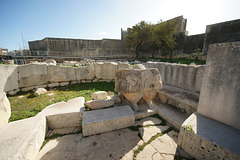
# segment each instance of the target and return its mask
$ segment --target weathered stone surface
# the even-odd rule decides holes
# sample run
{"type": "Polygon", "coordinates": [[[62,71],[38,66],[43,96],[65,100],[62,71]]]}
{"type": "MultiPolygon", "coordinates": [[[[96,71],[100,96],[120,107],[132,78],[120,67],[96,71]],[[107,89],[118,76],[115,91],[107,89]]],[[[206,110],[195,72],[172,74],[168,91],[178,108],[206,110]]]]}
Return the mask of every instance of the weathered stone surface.
{"type": "Polygon", "coordinates": [[[92,101],[88,101],[84,103],[91,109],[100,109],[108,107],[113,106],[114,102],[113,100],[96,100],[92,101]]]}
{"type": "Polygon", "coordinates": [[[35,86],[36,89],[41,88],[46,88],[48,86],[46,85],[38,85],[40,86],[35,86]]]}
{"type": "Polygon", "coordinates": [[[110,99],[114,101],[115,104],[120,103],[121,103],[121,99],[119,95],[113,95],[110,99]]]}
{"type": "Polygon", "coordinates": [[[82,134],[69,135],[65,136],[49,141],[39,153],[36,160],[55,159],[62,159],[62,158],[71,160],[76,159],[84,159],[95,160],[99,159],[103,160],[108,159],[125,160],[129,160],[133,159],[133,149],[141,142],[142,142],[138,136],[138,132],[127,129],[123,129],[115,131],[108,132],[97,135],[86,137],[82,137],[82,134]]]}
{"type": "Polygon", "coordinates": [[[96,78],[106,80],[111,80],[115,79],[116,72],[118,68],[118,64],[114,62],[107,63],[109,62],[103,63],[102,62],[94,64],[95,68],[95,74],[96,78]]]}
{"type": "Polygon", "coordinates": [[[142,137],[144,142],[146,143],[147,142],[154,136],[158,133],[162,133],[170,127],[168,126],[150,126],[148,127],[144,127],[139,129],[139,131],[142,137]]]}
{"type": "Polygon", "coordinates": [[[140,92],[136,93],[123,93],[124,97],[131,102],[132,102],[132,106],[134,111],[139,111],[139,106],[138,108],[137,102],[141,99],[143,94],[140,92]]]}
{"type": "Polygon", "coordinates": [[[121,93],[136,93],[144,91],[155,90],[161,89],[162,87],[161,77],[159,71],[156,69],[136,70],[124,69],[120,69],[122,70],[118,70],[116,74],[115,86],[115,90],[121,93]]]}
{"type": "Polygon", "coordinates": [[[20,93],[20,89],[15,89],[17,90],[10,91],[9,90],[8,95],[16,95],[19,91],[20,93]]]}
{"type": "Polygon", "coordinates": [[[45,60],[44,62],[49,65],[56,65],[58,63],[53,59],[47,59],[49,60],[45,60]]]}
{"type": "Polygon", "coordinates": [[[180,131],[178,138],[178,143],[179,147],[183,148],[188,154],[197,159],[215,159],[213,160],[222,159],[229,159],[231,160],[240,159],[240,131],[234,128],[218,122],[214,120],[208,118],[197,113],[194,113],[186,119],[182,125],[180,131]]]}
{"type": "Polygon", "coordinates": [[[30,91],[36,88],[34,87],[36,86],[31,86],[29,87],[21,88],[21,91],[25,92],[30,91]]]}
{"type": "Polygon", "coordinates": [[[5,92],[0,92],[0,128],[1,128],[7,124],[8,122],[9,117],[10,119],[11,114],[11,110],[10,103],[7,97],[5,92]]]}
{"type": "Polygon", "coordinates": [[[18,66],[14,65],[4,65],[0,64],[0,72],[1,76],[0,81],[0,91],[5,91],[3,92],[11,91],[15,89],[18,89],[18,66]]]}
{"type": "Polygon", "coordinates": [[[130,64],[128,63],[118,63],[118,70],[121,69],[129,69],[130,68],[130,64]]]}
{"type": "Polygon", "coordinates": [[[105,91],[100,91],[92,93],[91,98],[93,100],[105,100],[107,97],[107,92],[105,91]]]}
{"type": "Polygon", "coordinates": [[[232,42],[230,43],[214,44],[209,47],[207,60],[200,97],[197,112],[205,116],[235,128],[240,129],[240,97],[240,68],[239,70],[240,62],[240,42],[232,42]]]}
{"type": "Polygon", "coordinates": [[[142,64],[136,64],[134,68],[132,69],[141,69],[142,70],[147,68],[142,64]]]}
{"type": "Polygon", "coordinates": [[[161,124],[162,121],[160,119],[151,117],[149,117],[136,121],[135,126],[139,125],[143,126],[148,125],[152,125],[161,124]]]}
{"type": "Polygon", "coordinates": [[[44,88],[38,88],[34,93],[35,96],[39,96],[39,95],[47,93],[47,90],[44,88]]]}
{"type": "Polygon", "coordinates": [[[24,65],[18,66],[19,70],[19,87],[27,87],[31,86],[44,84],[48,82],[48,74],[47,65],[45,64],[26,64],[28,65],[24,65]]]}
{"type": "Polygon", "coordinates": [[[71,84],[77,84],[79,82],[77,81],[72,81],[71,84]]]}
{"type": "Polygon", "coordinates": [[[75,69],[76,71],[76,79],[79,80],[90,80],[94,79],[95,75],[95,65],[91,65],[93,64],[83,67],[80,67],[75,69]]]}
{"type": "Polygon", "coordinates": [[[34,160],[40,148],[41,147],[45,137],[47,125],[46,127],[46,118],[43,116],[39,117],[34,117],[9,123],[9,124],[4,127],[0,129],[0,159],[9,159],[13,160],[17,159],[22,160],[34,160]]]}
{"type": "Polygon", "coordinates": [[[82,121],[83,135],[86,136],[106,132],[128,127],[134,125],[135,121],[134,113],[129,106],[119,106],[121,107],[116,107],[105,109],[90,111],[88,111],[83,113],[83,123],[82,121]]]}
{"type": "Polygon", "coordinates": [[[145,147],[144,148],[137,156],[136,159],[139,160],[164,160],[164,157],[163,157],[157,152],[155,148],[154,148],[150,145],[148,145],[145,147]]]}
{"type": "Polygon", "coordinates": [[[57,82],[68,81],[72,81],[76,80],[76,78],[75,69],[70,67],[61,67],[50,65],[48,67],[47,65],[48,71],[49,81],[52,82],[57,82]]]}
{"type": "Polygon", "coordinates": [[[59,83],[51,83],[47,85],[49,86],[47,87],[51,87],[50,88],[59,86],[59,83]]]}
{"type": "Polygon", "coordinates": [[[42,116],[42,115],[46,116],[48,124],[48,128],[51,129],[61,128],[70,127],[80,126],[80,123],[79,123],[82,118],[82,116],[84,109],[84,101],[85,101],[84,97],[79,97],[74,99],[67,101],[69,102],[61,102],[53,104],[47,107],[36,116],[42,116]]]}
{"type": "Polygon", "coordinates": [[[70,84],[69,82],[60,82],[59,85],[62,86],[66,86],[70,84]]]}

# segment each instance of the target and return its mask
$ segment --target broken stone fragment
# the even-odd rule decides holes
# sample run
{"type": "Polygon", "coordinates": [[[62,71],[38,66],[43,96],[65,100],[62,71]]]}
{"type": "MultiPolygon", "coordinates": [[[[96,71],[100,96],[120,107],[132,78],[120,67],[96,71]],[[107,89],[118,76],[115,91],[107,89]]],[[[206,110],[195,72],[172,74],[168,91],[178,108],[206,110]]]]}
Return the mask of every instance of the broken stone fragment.
{"type": "Polygon", "coordinates": [[[115,104],[118,103],[122,102],[121,101],[121,99],[119,95],[113,95],[111,98],[111,100],[113,100],[115,104]]]}
{"type": "Polygon", "coordinates": [[[39,95],[47,93],[47,90],[44,88],[39,88],[35,91],[34,95],[36,96],[40,96],[39,95]]]}
{"type": "Polygon", "coordinates": [[[107,92],[105,91],[100,91],[92,93],[91,98],[93,100],[105,100],[107,97],[107,92]]]}
{"type": "Polygon", "coordinates": [[[7,97],[5,92],[0,92],[0,128],[4,126],[8,123],[8,119],[10,118],[11,112],[10,103],[7,97]]]}
{"type": "Polygon", "coordinates": [[[96,100],[92,101],[88,101],[84,103],[91,109],[99,109],[108,107],[113,106],[114,102],[113,100],[96,100]]]}

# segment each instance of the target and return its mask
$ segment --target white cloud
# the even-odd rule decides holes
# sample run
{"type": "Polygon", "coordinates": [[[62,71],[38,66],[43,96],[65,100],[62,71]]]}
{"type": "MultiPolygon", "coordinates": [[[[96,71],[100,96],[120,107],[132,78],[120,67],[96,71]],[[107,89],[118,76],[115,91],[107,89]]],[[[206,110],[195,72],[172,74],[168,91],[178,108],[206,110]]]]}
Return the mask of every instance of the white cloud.
{"type": "Polygon", "coordinates": [[[99,32],[98,34],[102,36],[106,36],[107,34],[107,32],[103,31],[99,32]]]}

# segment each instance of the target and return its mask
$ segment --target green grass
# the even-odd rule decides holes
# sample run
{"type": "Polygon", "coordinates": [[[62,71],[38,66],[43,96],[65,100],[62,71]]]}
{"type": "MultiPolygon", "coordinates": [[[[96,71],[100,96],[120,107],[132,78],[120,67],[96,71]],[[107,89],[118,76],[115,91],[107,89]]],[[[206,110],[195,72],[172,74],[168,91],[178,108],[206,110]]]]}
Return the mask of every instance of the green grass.
{"type": "Polygon", "coordinates": [[[65,102],[71,99],[78,97],[85,97],[85,101],[87,101],[91,99],[91,95],[93,92],[100,91],[108,91],[111,95],[113,91],[116,95],[116,92],[114,92],[114,82],[109,82],[111,83],[105,82],[92,82],[88,83],[82,83],[71,85],[64,87],[57,87],[53,89],[47,89],[48,93],[37,97],[35,96],[33,91],[29,92],[23,92],[13,96],[9,96],[8,98],[10,102],[11,106],[11,116],[9,120],[9,122],[18,120],[23,119],[34,116],[41,111],[47,106],[58,102],[65,101],[65,102]],[[52,96],[48,95],[46,95],[50,93],[54,93],[53,94],[52,96]]]}
{"type": "MultiPolygon", "coordinates": [[[[206,64],[206,61],[202,60],[197,60],[199,59],[193,60],[184,58],[172,59],[167,59],[159,58],[155,58],[153,59],[160,60],[162,62],[176,63],[185,64],[189,64],[194,62],[196,64],[202,65],[206,64]]],[[[153,58],[149,58],[147,59],[151,59],[153,58]]]]}

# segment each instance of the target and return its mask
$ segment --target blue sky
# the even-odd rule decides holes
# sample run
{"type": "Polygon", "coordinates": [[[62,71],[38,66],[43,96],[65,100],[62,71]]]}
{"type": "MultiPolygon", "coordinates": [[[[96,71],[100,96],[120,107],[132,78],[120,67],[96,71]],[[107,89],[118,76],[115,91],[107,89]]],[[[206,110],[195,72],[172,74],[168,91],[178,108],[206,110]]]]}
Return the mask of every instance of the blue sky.
{"type": "Polygon", "coordinates": [[[1,21],[0,28],[0,48],[5,48],[12,50],[22,48],[24,43],[25,48],[28,48],[28,41],[40,40],[46,37],[72,38],[89,39],[98,39],[107,38],[120,39],[121,35],[121,28],[125,29],[143,20],[154,23],[158,22],[160,19],[165,20],[182,15],[188,19],[187,24],[187,30],[189,31],[189,35],[197,34],[205,32],[206,25],[232,20],[236,19],[240,19],[240,0],[0,0],[0,17],[1,21]],[[24,41],[22,41],[22,33],[24,41]]]}

